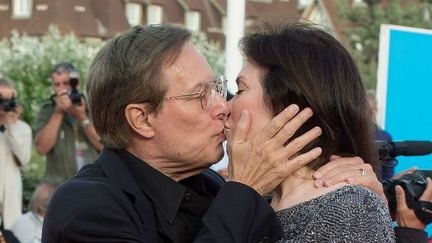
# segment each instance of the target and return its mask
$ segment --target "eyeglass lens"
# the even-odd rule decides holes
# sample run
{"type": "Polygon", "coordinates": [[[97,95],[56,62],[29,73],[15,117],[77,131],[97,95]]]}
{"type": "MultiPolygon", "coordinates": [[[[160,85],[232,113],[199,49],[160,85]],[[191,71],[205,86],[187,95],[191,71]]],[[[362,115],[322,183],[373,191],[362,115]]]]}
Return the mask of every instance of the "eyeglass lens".
{"type": "Polygon", "coordinates": [[[215,80],[208,82],[205,83],[203,87],[201,100],[201,104],[203,109],[208,109],[212,106],[215,99],[217,93],[221,95],[224,98],[226,98],[226,90],[225,85],[226,87],[226,81],[222,78],[224,77],[220,77],[215,80]]]}

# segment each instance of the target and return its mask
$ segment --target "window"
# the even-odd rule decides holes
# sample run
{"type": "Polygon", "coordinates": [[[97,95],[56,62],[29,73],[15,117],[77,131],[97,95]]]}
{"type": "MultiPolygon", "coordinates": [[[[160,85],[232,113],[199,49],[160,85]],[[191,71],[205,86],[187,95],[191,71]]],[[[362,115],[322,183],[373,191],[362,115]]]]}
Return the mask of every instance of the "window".
{"type": "Polygon", "coordinates": [[[362,0],[353,0],[353,6],[358,7],[365,7],[366,5],[366,3],[362,0]]]}
{"type": "Polygon", "coordinates": [[[5,4],[0,4],[0,11],[8,11],[9,9],[9,5],[5,4]]]}
{"type": "Polygon", "coordinates": [[[228,17],[224,16],[222,18],[222,29],[224,34],[226,35],[227,31],[227,18],[228,17]]]}
{"type": "Polygon", "coordinates": [[[162,23],[163,16],[162,7],[157,5],[148,5],[147,8],[147,23],[148,25],[153,24],[158,24],[162,23]]]}
{"type": "Polygon", "coordinates": [[[200,12],[194,11],[187,11],[185,14],[185,26],[189,29],[193,31],[199,31],[201,27],[201,16],[200,12]]]}
{"type": "Polygon", "coordinates": [[[76,12],[82,12],[80,13],[85,12],[86,8],[84,6],[80,5],[76,5],[75,4],[74,9],[76,12]]]}
{"type": "Polygon", "coordinates": [[[298,0],[297,3],[298,3],[298,7],[301,9],[304,9],[305,8],[313,2],[310,0],[298,0]]]}
{"type": "Polygon", "coordinates": [[[140,4],[127,2],[125,6],[125,9],[126,15],[129,25],[133,26],[138,25],[140,25],[142,22],[142,7],[140,4]]]}
{"type": "Polygon", "coordinates": [[[250,0],[250,1],[262,3],[272,3],[272,0],[250,0]]]}
{"type": "Polygon", "coordinates": [[[47,11],[48,9],[48,5],[46,4],[37,4],[36,6],[36,10],[39,11],[47,11]]]}
{"type": "Polygon", "coordinates": [[[254,24],[255,20],[256,19],[250,18],[246,18],[245,21],[245,27],[250,27],[254,24]]]}
{"type": "Polygon", "coordinates": [[[32,0],[14,0],[13,3],[13,18],[29,18],[31,17],[32,7],[32,0]]]}

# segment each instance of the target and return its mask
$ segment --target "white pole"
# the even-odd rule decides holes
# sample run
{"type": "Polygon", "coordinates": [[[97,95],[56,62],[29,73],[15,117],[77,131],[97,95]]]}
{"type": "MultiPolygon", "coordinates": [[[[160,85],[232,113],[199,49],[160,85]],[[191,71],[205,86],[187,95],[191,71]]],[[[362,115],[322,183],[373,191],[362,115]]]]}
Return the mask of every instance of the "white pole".
{"type": "Polygon", "coordinates": [[[227,5],[227,17],[226,21],[227,31],[225,37],[225,74],[228,80],[228,89],[230,93],[234,94],[237,90],[235,80],[239,71],[241,70],[243,59],[238,49],[238,45],[239,41],[244,35],[245,18],[245,0],[228,0],[227,5]]]}

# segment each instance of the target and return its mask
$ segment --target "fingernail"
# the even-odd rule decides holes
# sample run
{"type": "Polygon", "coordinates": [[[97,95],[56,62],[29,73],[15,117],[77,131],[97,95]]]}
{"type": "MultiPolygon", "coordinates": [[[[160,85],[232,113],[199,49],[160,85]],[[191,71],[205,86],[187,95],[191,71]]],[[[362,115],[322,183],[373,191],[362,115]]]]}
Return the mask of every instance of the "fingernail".
{"type": "Polygon", "coordinates": [[[318,188],[322,187],[323,185],[323,181],[319,179],[314,181],[314,185],[318,188]]]}
{"type": "Polygon", "coordinates": [[[294,112],[298,112],[299,108],[296,104],[293,104],[289,106],[289,111],[294,112]]]}
{"type": "Polygon", "coordinates": [[[304,109],[304,113],[305,111],[308,117],[309,117],[313,116],[313,112],[311,108],[308,107],[304,109]]]}
{"type": "Polygon", "coordinates": [[[401,186],[397,185],[396,184],[395,189],[396,193],[400,193],[401,191],[402,190],[403,190],[401,186]]]}
{"type": "Polygon", "coordinates": [[[326,181],[325,179],[323,183],[324,185],[324,186],[328,187],[332,185],[332,180],[330,179],[326,179],[326,181]]]}
{"type": "Polygon", "coordinates": [[[348,184],[352,184],[354,181],[355,180],[351,177],[347,177],[346,180],[346,181],[348,184]]]}
{"type": "Polygon", "coordinates": [[[314,152],[319,155],[320,154],[322,153],[322,148],[320,147],[316,147],[315,149],[314,147],[314,152]]]}
{"type": "Polygon", "coordinates": [[[314,178],[315,179],[319,179],[322,175],[320,172],[314,172],[313,176],[314,178]]]}

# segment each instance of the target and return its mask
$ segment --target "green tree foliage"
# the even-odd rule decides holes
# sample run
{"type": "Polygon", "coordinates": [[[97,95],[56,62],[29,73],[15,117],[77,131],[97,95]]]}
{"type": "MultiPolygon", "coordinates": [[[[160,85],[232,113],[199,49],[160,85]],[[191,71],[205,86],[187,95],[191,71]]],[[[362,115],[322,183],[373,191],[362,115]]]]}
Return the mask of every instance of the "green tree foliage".
{"type": "Polygon", "coordinates": [[[223,54],[219,43],[208,40],[205,34],[201,32],[195,32],[192,36],[192,42],[197,46],[206,57],[215,74],[218,75],[224,74],[224,56],[223,54]]]}
{"type": "MultiPolygon", "coordinates": [[[[68,62],[73,64],[80,71],[81,79],[85,81],[90,63],[97,52],[104,43],[100,41],[96,42],[92,42],[80,40],[72,34],[62,36],[57,27],[51,26],[47,34],[40,38],[21,35],[13,31],[10,38],[0,41],[0,75],[8,78],[12,80],[19,94],[18,101],[24,107],[23,120],[33,125],[41,104],[52,94],[51,82],[49,74],[52,68],[56,63],[63,62],[68,62]]],[[[192,42],[197,45],[207,58],[215,73],[218,74],[223,74],[223,56],[219,44],[208,40],[206,36],[202,33],[193,33],[192,42]]],[[[81,83],[82,88],[85,86],[83,81],[81,83]]]]}
{"type": "Polygon", "coordinates": [[[22,117],[28,124],[33,124],[41,104],[51,95],[52,91],[51,82],[49,74],[54,64],[61,62],[69,62],[74,64],[80,72],[81,80],[86,76],[90,62],[100,47],[101,43],[89,43],[80,41],[75,35],[71,34],[63,36],[56,27],[51,26],[47,34],[41,38],[18,34],[16,31],[13,31],[10,38],[0,41],[0,75],[8,78],[12,80],[18,93],[18,102],[23,106],[24,110],[22,117]]]}
{"type": "Polygon", "coordinates": [[[363,0],[364,4],[359,6],[351,6],[348,1],[338,1],[334,0],[339,16],[342,20],[342,25],[345,26],[343,33],[347,38],[351,47],[351,52],[359,68],[367,89],[374,89],[376,86],[379,42],[379,33],[381,24],[389,24],[432,29],[432,15],[431,0],[407,1],[403,4],[398,0],[363,0]]]}

